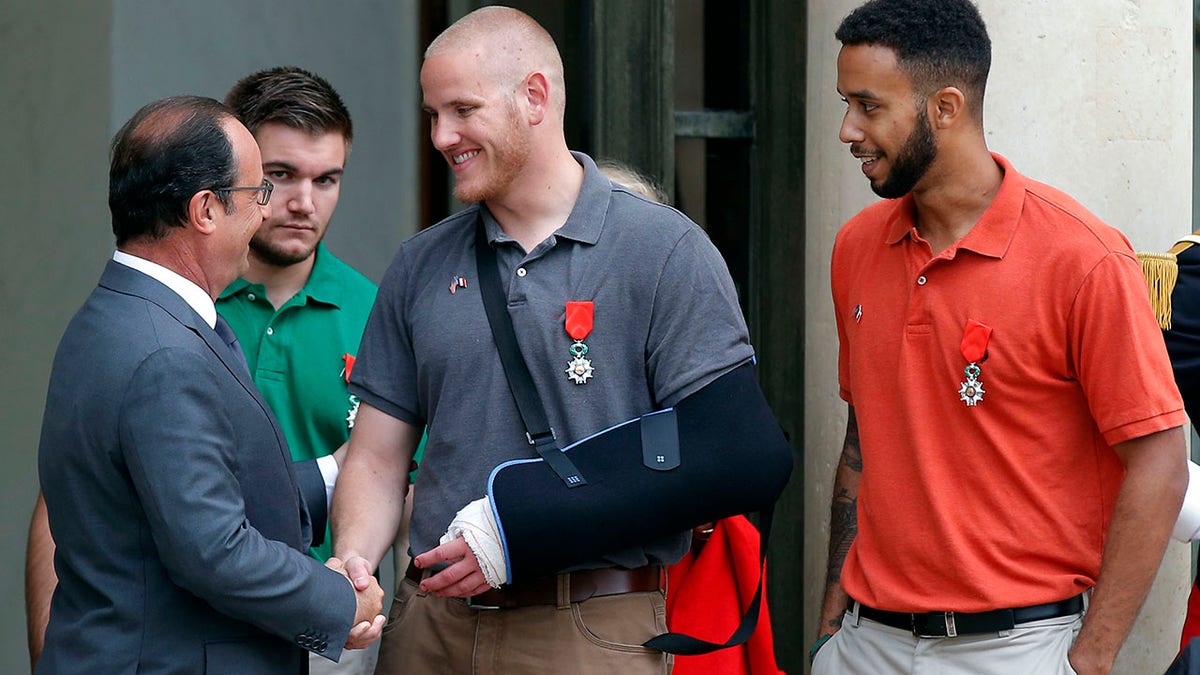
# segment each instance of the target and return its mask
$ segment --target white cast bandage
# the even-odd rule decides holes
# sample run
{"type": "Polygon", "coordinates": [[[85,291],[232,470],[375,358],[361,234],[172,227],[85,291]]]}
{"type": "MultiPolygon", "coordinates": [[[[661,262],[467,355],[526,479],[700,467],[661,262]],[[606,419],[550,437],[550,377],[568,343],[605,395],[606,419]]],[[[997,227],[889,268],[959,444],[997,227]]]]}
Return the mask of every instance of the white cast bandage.
{"type": "Polygon", "coordinates": [[[462,536],[476,557],[488,585],[498,589],[507,581],[507,565],[500,539],[500,535],[489,499],[485,497],[468,504],[457,513],[439,543],[444,544],[462,536]]]}

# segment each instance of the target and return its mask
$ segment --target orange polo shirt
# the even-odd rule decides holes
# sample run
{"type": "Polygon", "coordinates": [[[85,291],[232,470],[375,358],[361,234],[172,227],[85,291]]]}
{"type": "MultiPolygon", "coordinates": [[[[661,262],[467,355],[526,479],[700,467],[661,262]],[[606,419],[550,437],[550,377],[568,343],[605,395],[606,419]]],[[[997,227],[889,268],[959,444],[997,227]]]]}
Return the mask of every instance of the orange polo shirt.
{"type": "Polygon", "coordinates": [[[1096,584],[1108,521],[1125,471],[1111,445],[1184,424],[1183,408],[1139,264],[1127,240],[1064,193],[1019,175],[1002,156],[992,155],[1005,174],[998,196],[964,239],[935,256],[915,229],[913,197],[882,201],[863,210],[840,230],[834,246],[831,275],[840,346],[839,395],[856,409],[863,459],[856,537],[844,565],[840,581],[851,597],[871,607],[900,611],[977,611],[1050,602],[1073,596],[1096,584]],[[969,319],[991,328],[986,359],[978,363],[979,400],[962,391],[968,379],[961,342],[969,319]]]}

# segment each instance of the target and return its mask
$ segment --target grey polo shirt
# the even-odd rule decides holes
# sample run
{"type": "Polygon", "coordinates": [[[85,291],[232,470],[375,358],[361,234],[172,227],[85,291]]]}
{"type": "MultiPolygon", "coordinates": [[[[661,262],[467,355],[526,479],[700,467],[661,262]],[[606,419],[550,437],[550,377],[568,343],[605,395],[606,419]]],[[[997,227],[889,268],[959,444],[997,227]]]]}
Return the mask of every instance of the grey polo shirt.
{"type": "MultiPolygon", "coordinates": [[[[428,438],[417,487],[410,533],[411,550],[419,554],[436,546],[456,511],[485,494],[489,471],[500,462],[537,456],[530,446],[499,359],[480,296],[474,249],[476,220],[482,216],[489,241],[494,246],[513,324],[525,360],[562,446],[620,422],[675,403],[754,356],[727,266],[704,232],[679,211],[647,200],[607,180],[586,155],[574,154],[586,171],[581,192],[566,224],[528,253],[504,233],[483,204],[474,205],[404,241],[384,277],[353,369],[350,391],[381,411],[416,426],[427,425],[428,438]],[[584,384],[575,384],[566,373],[573,341],[564,328],[565,302],[593,301],[595,327],[585,339],[594,373],[584,384]]],[[[641,549],[617,551],[584,567],[671,564],[684,554],[689,537],[684,532],[641,549]]]]}

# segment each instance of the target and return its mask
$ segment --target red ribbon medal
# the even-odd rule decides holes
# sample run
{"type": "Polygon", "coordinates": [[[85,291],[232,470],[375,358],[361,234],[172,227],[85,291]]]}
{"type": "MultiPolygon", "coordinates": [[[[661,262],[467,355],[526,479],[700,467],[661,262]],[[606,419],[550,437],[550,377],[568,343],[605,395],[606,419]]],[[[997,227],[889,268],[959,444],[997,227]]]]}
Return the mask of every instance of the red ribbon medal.
{"type": "Polygon", "coordinates": [[[958,392],[960,399],[969,407],[973,407],[981,402],[985,393],[982,382],[978,379],[981,373],[979,363],[986,358],[992,328],[973,319],[968,319],[964,329],[964,333],[960,346],[960,352],[968,362],[963,374],[967,377],[966,382],[961,382],[958,392]]]}
{"type": "MultiPolygon", "coordinates": [[[[349,407],[346,420],[349,428],[352,429],[354,425],[359,407],[359,399],[353,395],[349,395],[349,401],[350,407],[349,407]]],[[[347,353],[342,356],[345,364],[342,374],[347,384],[349,383],[352,371],[356,358],[354,355],[347,353]]]]}
{"type": "Polygon", "coordinates": [[[577,384],[585,384],[593,375],[594,370],[589,359],[584,358],[588,352],[588,346],[582,341],[592,332],[594,321],[594,306],[592,301],[568,301],[565,306],[564,325],[566,332],[575,341],[568,350],[572,358],[565,372],[570,379],[577,384]]]}

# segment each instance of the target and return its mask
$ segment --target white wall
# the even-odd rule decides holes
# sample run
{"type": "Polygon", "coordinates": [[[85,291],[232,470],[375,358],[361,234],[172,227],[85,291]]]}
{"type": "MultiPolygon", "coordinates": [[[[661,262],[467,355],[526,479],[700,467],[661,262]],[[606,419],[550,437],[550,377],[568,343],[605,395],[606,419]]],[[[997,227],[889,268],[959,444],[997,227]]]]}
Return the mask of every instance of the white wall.
{"type": "MultiPolygon", "coordinates": [[[[1096,0],[1050,3],[1039,0],[978,0],[993,43],[993,63],[985,107],[988,146],[1005,155],[1025,174],[1063,189],[1128,236],[1136,249],[1163,250],[1192,227],[1192,8],[1182,3],[1132,3],[1119,0],[1096,0]]],[[[806,494],[806,578],[812,580],[806,593],[806,639],[814,635],[824,576],[830,487],[844,432],[845,406],[837,396],[836,364],[837,342],[829,294],[828,257],[836,229],[848,218],[875,198],[837,134],[844,107],[836,93],[836,24],[860,2],[853,0],[809,2],[808,142],[806,156],[808,183],[806,287],[807,324],[806,351],[806,475],[811,476],[806,494]]],[[[1135,673],[1162,672],[1176,651],[1190,573],[1188,546],[1173,544],[1153,592],[1114,672],[1135,673]]]]}

